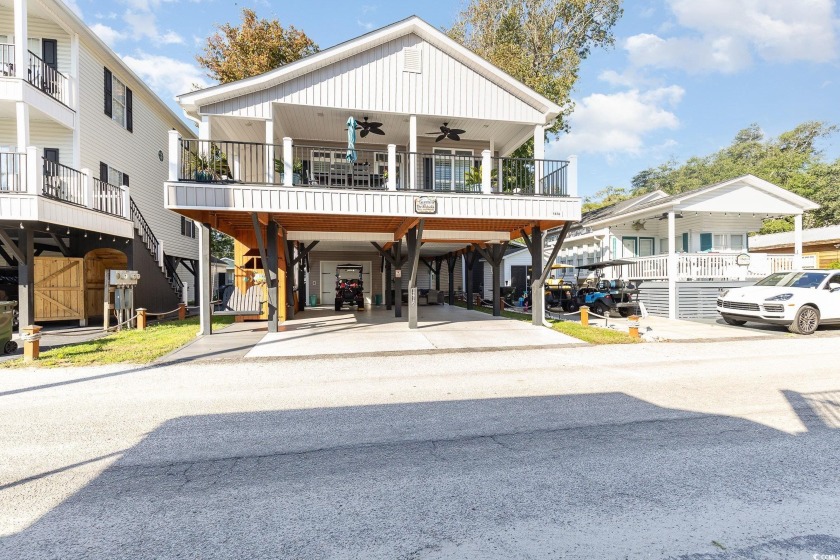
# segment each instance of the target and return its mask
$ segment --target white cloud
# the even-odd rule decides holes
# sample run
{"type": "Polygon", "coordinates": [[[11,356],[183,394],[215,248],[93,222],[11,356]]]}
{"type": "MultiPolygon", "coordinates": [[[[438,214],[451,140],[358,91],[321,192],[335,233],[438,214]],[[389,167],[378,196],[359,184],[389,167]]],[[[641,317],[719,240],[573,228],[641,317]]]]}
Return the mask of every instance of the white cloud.
{"type": "Polygon", "coordinates": [[[211,85],[206,77],[199,68],[191,64],[168,57],[150,54],[141,51],[133,55],[124,56],[123,59],[129,67],[157,93],[164,99],[171,99],[178,95],[192,91],[194,83],[203,88],[211,85]]]}
{"type": "Polygon", "coordinates": [[[134,31],[134,35],[132,37],[135,41],[146,38],[158,43],[167,44],[183,44],[184,40],[181,36],[173,31],[162,32],[158,29],[154,13],[148,12],[127,10],[123,15],[123,19],[130,29],[134,31]]]}
{"type": "Polygon", "coordinates": [[[357,18],[357,25],[358,25],[362,28],[368,31],[373,30],[374,26],[373,22],[369,21],[363,21],[357,18]]]}
{"type": "Polygon", "coordinates": [[[125,34],[114,29],[106,25],[99,23],[93,23],[90,27],[93,32],[109,46],[113,48],[115,43],[126,38],[125,34]]]}
{"type": "Polygon", "coordinates": [[[550,144],[549,150],[553,155],[599,153],[611,155],[622,154],[639,155],[645,148],[645,136],[656,131],[679,128],[679,118],[670,110],[680,102],[685,92],[680,86],[673,85],[644,91],[636,89],[610,94],[592,94],[576,102],[576,108],[569,120],[571,131],[550,144]]]}
{"type": "Polygon", "coordinates": [[[823,62],[834,60],[838,53],[837,40],[838,18],[834,15],[834,0],[798,0],[794,2],[781,2],[775,0],[667,0],[679,25],[690,31],[690,35],[664,38],[654,34],[640,34],[629,37],[624,44],[633,65],[683,69],[692,72],[736,72],[750,65],[754,55],[769,61],[788,62],[800,61],[823,62]]]}

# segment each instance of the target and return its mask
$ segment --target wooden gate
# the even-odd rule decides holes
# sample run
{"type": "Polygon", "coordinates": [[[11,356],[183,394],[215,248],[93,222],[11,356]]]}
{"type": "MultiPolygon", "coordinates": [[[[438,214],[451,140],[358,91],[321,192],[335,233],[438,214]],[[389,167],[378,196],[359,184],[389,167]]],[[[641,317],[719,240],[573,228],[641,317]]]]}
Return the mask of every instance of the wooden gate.
{"type": "Polygon", "coordinates": [[[84,261],[85,273],[85,284],[86,300],[85,309],[87,318],[96,317],[101,317],[103,313],[104,291],[104,275],[106,269],[122,270],[126,269],[128,260],[124,253],[116,249],[103,248],[91,251],[85,255],[84,261]]]}
{"type": "Polygon", "coordinates": [[[85,320],[84,259],[78,258],[50,257],[37,257],[34,261],[34,290],[35,308],[34,313],[36,322],[63,320],[85,320]]]}

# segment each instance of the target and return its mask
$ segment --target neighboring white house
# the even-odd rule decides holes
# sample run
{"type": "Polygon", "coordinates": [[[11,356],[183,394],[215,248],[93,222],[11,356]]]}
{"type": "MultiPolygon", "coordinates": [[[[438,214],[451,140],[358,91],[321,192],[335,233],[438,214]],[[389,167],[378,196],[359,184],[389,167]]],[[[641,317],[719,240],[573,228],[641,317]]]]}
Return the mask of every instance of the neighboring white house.
{"type": "Polygon", "coordinates": [[[180,299],[184,280],[193,285],[197,248],[194,223],[163,208],[161,185],[168,172],[167,132],[174,129],[187,138],[194,134],[61,0],[17,0],[0,3],[0,226],[5,265],[19,270],[21,325],[32,323],[32,254],[83,258],[100,249],[116,249],[125,254],[125,264],[142,272],[137,302],[155,311],[180,299]]]}
{"type": "MultiPolygon", "coordinates": [[[[641,282],[641,297],[652,314],[681,318],[715,316],[715,295],[719,290],[777,271],[803,266],[801,238],[803,212],[818,208],[817,204],[750,174],[702,188],[670,196],[660,190],[586,213],[569,232],[559,251],[556,262],[579,266],[618,259],[628,259],[631,264],[607,268],[605,275],[641,282]],[[772,255],[751,251],[749,234],[758,231],[766,218],[794,216],[798,243],[792,245],[790,253],[772,255]]],[[[554,245],[550,234],[546,242],[548,247],[554,245]]]]}

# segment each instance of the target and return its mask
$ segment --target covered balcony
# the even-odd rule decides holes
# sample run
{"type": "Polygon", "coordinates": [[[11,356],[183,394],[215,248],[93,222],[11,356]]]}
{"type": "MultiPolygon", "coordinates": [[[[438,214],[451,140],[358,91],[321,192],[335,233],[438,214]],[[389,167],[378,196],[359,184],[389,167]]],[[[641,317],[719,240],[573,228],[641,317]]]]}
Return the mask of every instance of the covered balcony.
{"type": "MultiPolygon", "coordinates": [[[[817,268],[815,256],[801,256],[799,262],[794,254],[785,255],[781,254],[751,253],[681,253],[676,255],[676,281],[707,281],[728,280],[743,281],[761,278],[774,272],[786,272],[800,268],[817,268]]],[[[629,263],[607,268],[606,275],[611,278],[622,278],[634,280],[668,280],[668,254],[623,259],[629,263]]]]}
{"type": "Polygon", "coordinates": [[[110,184],[94,177],[90,169],[79,170],[44,158],[39,148],[31,147],[25,152],[0,153],[0,222],[39,221],[126,237],[133,237],[128,187],[110,184]]]}

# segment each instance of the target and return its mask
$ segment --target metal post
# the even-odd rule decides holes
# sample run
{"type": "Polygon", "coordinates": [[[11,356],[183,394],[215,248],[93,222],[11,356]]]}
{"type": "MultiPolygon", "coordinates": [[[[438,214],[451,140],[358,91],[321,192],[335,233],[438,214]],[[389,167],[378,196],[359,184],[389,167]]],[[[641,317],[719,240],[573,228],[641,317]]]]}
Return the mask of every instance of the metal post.
{"type": "Polygon", "coordinates": [[[454,255],[447,255],[447,263],[449,275],[448,279],[449,305],[454,305],[455,291],[454,287],[454,283],[455,279],[454,274],[457,261],[457,257],[454,255]]]}
{"type": "Polygon", "coordinates": [[[474,306],[473,301],[474,269],[475,259],[476,257],[472,249],[464,255],[466,267],[466,294],[467,304],[466,306],[468,310],[473,310],[474,306]]]}
{"type": "Polygon", "coordinates": [[[417,278],[420,250],[422,242],[423,220],[420,220],[418,225],[408,231],[406,235],[408,246],[408,250],[410,266],[409,295],[409,328],[413,329],[417,328],[418,320],[418,299],[417,278]]]}
{"type": "MultiPolygon", "coordinates": [[[[277,332],[279,316],[279,284],[278,280],[279,256],[278,240],[279,226],[274,220],[269,220],[266,229],[266,240],[264,269],[266,276],[266,285],[268,297],[267,320],[267,331],[271,333],[277,332]]],[[[256,232],[259,237],[263,234],[261,232],[256,232]]],[[[288,271],[289,265],[287,261],[286,265],[288,271]]],[[[287,277],[287,287],[288,285],[288,275],[287,277]]]]}
{"type": "Polygon", "coordinates": [[[532,324],[536,326],[542,326],[545,316],[545,298],[544,294],[545,290],[542,278],[544,252],[543,243],[543,235],[539,226],[533,226],[531,234],[531,255],[532,259],[531,290],[532,318],[532,324]]]}
{"type": "Polygon", "coordinates": [[[21,256],[18,260],[18,316],[20,333],[23,333],[23,328],[34,324],[34,312],[35,308],[34,301],[34,232],[27,229],[20,229],[18,233],[18,248],[21,256]]]}
{"type": "MultiPolygon", "coordinates": [[[[488,250],[493,258],[492,267],[492,275],[493,293],[492,297],[493,301],[493,316],[501,316],[501,303],[500,288],[502,256],[504,253],[504,247],[502,247],[500,252],[498,247],[493,247],[488,250]],[[500,253],[497,255],[497,250],[500,253]]],[[[533,300],[533,293],[532,295],[532,302],[533,300]]]]}
{"type": "Polygon", "coordinates": [[[391,310],[393,306],[393,290],[392,267],[391,263],[386,260],[385,267],[385,294],[386,310],[391,310]]]}
{"type": "Polygon", "coordinates": [[[677,259],[675,243],[676,232],[675,225],[675,212],[672,210],[667,213],[668,223],[668,250],[668,283],[669,319],[676,319],[677,315],[677,310],[676,283],[678,271],[677,259]]]}
{"type": "MultiPolygon", "coordinates": [[[[395,271],[395,283],[394,290],[395,294],[394,309],[396,318],[402,318],[402,285],[401,268],[397,267],[395,271]]],[[[402,262],[401,251],[402,240],[397,240],[393,246],[394,254],[396,257],[396,262],[402,262]]]]}
{"type": "Polygon", "coordinates": [[[211,300],[212,302],[212,283],[210,261],[210,244],[211,230],[209,225],[196,221],[195,223],[198,235],[199,255],[199,295],[198,293],[200,326],[198,335],[210,335],[212,332],[211,300]]]}

